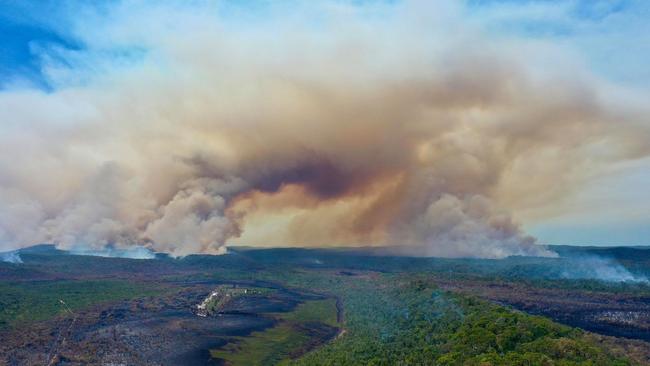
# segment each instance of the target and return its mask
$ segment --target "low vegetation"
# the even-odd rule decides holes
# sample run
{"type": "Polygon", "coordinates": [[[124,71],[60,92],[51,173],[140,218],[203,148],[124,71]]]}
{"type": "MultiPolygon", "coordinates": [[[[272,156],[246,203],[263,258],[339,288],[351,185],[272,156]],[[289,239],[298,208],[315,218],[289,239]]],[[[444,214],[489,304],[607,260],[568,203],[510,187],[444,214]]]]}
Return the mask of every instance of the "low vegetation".
{"type": "Polygon", "coordinates": [[[294,323],[300,323],[319,322],[336,328],[339,325],[337,321],[336,299],[331,298],[322,300],[312,300],[299,305],[294,311],[287,313],[279,313],[278,317],[282,320],[294,323]]]}
{"type": "Polygon", "coordinates": [[[233,339],[223,348],[211,351],[212,357],[224,360],[230,365],[236,366],[259,365],[269,365],[285,363],[317,345],[318,341],[330,338],[337,332],[336,300],[331,299],[307,301],[299,305],[292,312],[275,314],[277,325],[264,331],[252,333],[250,336],[233,339]]]}
{"type": "Polygon", "coordinates": [[[154,295],[160,292],[159,288],[146,284],[127,281],[96,280],[76,281],[68,280],[64,281],[40,281],[15,283],[11,282],[0,282],[0,329],[19,325],[29,322],[45,320],[66,312],[66,307],[72,311],[95,304],[103,302],[122,300],[142,296],[154,295]]]}

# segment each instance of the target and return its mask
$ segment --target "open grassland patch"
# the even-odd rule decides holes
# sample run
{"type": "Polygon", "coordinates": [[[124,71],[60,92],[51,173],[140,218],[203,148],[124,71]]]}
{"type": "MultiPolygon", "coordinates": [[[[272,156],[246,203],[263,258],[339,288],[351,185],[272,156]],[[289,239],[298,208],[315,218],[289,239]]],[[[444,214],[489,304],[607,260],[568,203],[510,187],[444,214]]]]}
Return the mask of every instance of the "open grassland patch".
{"type": "Polygon", "coordinates": [[[227,364],[235,366],[240,365],[269,365],[284,363],[293,358],[297,357],[326,340],[331,338],[337,333],[337,311],[335,299],[326,299],[307,301],[299,305],[291,312],[273,314],[279,321],[277,325],[264,331],[255,332],[248,336],[236,338],[222,348],[211,351],[212,357],[225,360],[227,364]]]}
{"type": "Polygon", "coordinates": [[[153,287],[149,284],[127,281],[113,280],[69,281],[43,281],[12,283],[8,282],[0,283],[0,328],[12,327],[27,322],[46,320],[65,312],[66,305],[72,311],[103,302],[124,300],[132,298],[159,294],[163,289],[159,287],[153,287]],[[60,302],[65,301],[65,305],[60,302]]]}

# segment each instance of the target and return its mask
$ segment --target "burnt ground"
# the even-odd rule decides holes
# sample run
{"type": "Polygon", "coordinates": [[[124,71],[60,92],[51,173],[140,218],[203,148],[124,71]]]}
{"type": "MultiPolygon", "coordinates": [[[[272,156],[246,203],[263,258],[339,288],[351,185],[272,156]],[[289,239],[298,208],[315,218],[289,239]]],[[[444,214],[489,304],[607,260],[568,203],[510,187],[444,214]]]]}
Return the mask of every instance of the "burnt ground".
{"type": "MultiPolygon", "coordinates": [[[[194,283],[172,293],[163,296],[126,301],[94,307],[66,316],[0,334],[3,341],[0,345],[0,365],[108,365],[212,365],[218,363],[210,357],[209,350],[225,345],[234,336],[242,336],[271,327],[276,324],[276,320],[264,313],[290,311],[303,301],[324,297],[320,295],[275,287],[271,296],[245,297],[232,302],[222,313],[214,317],[199,317],[192,312],[193,307],[203,299],[214,287],[215,283],[194,283]]],[[[324,335],[321,328],[314,326],[314,347],[334,337],[337,330],[329,330],[324,335]]]]}

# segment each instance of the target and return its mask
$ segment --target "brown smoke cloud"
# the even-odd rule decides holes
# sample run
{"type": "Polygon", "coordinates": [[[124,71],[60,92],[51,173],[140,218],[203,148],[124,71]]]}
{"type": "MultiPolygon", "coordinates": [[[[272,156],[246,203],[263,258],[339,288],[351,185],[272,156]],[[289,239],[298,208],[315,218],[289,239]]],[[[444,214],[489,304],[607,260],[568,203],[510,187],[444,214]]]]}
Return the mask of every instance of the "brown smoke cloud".
{"type": "Polygon", "coordinates": [[[119,7],[100,20],[90,18],[97,30],[86,35],[90,51],[68,56],[81,65],[92,65],[91,77],[82,83],[68,82],[75,72],[53,66],[48,70],[63,85],[51,93],[20,89],[0,94],[0,117],[5,123],[0,141],[0,244],[9,248],[54,241],[64,247],[143,246],[176,255],[223,252],[226,243],[257,245],[398,245],[413,254],[499,258],[510,255],[553,255],[521,230],[511,214],[569,196],[585,179],[617,162],[644,157],[650,152],[647,112],[622,92],[589,74],[578,62],[549,62],[567,56],[547,44],[521,43],[489,36],[463,22],[455,5],[410,4],[379,20],[354,8],[331,8],[320,27],[290,18],[244,30],[226,26],[200,11],[152,7],[136,22],[119,7]],[[106,64],[103,48],[126,39],[149,49],[147,54],[129,66],[106,64]]]}

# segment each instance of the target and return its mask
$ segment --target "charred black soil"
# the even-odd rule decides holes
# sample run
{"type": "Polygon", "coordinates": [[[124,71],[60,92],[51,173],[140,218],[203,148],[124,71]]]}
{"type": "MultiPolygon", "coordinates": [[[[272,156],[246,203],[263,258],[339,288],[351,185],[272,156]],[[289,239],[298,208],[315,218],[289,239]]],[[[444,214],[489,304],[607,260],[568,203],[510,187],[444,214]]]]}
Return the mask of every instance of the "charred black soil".
{"type": "MultiPolygon", "coordinates": [[[[304,301],[324,297],[316,294],[285,289],[275,285],[270,293],[264,296],[242,297],[228,303],[218,315],[202,317],[192,311],[210,292],[216,283],[206,282],[200,284],[190,283],[179,289],[171,289],[168,294],[158,297],[149,297],[95,306],[44,322],[2,331],[2,342],[0,352],[6,365],[30,365],[34,364],[67,365],[110,364],[149,365],[214,365],[220,362],[210,356],[210,350],[224,346],[235,337],[242,337],[273,327],[278,321],[270,314],[289,312],[304,301]]],[[[337,328],[324,330],[314,326],[312,348],[337,334],[337,328]]],[[[235,287],[243,283],[229,283],[235,287]]]]}

